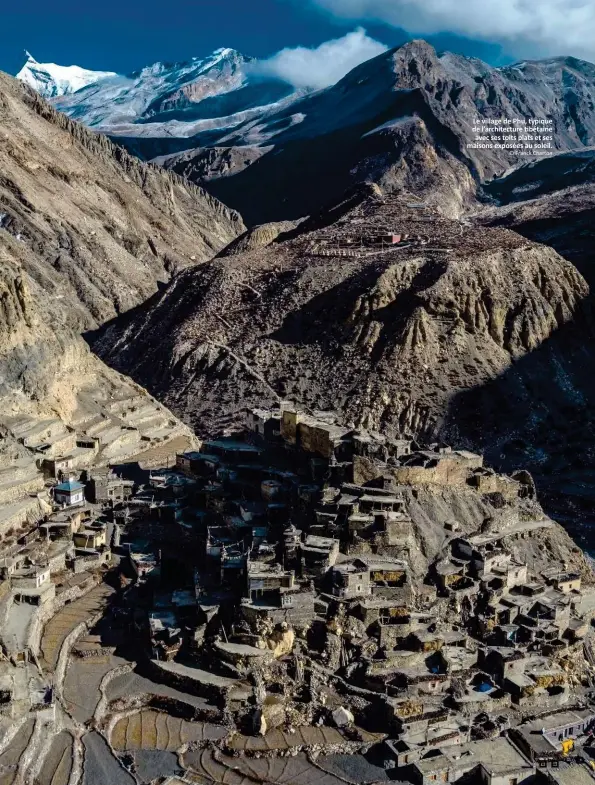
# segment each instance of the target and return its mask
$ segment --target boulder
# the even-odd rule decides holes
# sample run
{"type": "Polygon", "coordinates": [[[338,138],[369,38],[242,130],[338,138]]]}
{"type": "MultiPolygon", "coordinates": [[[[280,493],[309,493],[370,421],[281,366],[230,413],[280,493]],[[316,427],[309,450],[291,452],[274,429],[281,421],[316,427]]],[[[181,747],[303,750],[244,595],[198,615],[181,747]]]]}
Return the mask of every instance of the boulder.
{"type": "Polygon", "coordinates": [[[354,721],[354,715],[345,707],[341,706],[332,713],[332,717],[335,724],[338,728],[345,727],[351,725],[354,721]]]}

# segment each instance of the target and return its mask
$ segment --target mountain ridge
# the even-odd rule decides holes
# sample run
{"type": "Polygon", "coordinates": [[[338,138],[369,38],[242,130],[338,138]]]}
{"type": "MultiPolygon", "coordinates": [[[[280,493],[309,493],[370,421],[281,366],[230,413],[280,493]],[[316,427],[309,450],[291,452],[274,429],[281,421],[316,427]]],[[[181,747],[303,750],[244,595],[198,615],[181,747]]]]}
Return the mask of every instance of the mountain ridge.
{"type": "Polygon", "coordinates": [[[101,357],[148,387],[193,427],[213,432],[241,417],[241,407],[288,398],[312,408],[334,409],[358,427],[431,440],[456,425],[449,420],[449,406],[458,394],[493,380],[540,346],[577,315],[589,289],[577,270],[548,247],[536,245],[507,230],[478,230],[432,213],[432,227],[427,223],[428,211],[408,206],[406,199],[378,192],[347,200],[344,208],[305,223],[283,237],[270,236],[250,250],[220,257],[205,268],[182,272],[154,302],[101,331],[92,345],[101,357]],[[431,242],[405,241],[391,249],[358,248],[360,235],[372,237],[389,226],[414,238],[430,233],[431,242]]]}
{"type": "Polygon", "coordinates": [[[221,50],[209,59],[164,70],[162,64],[138,71],[151,76],[125,86],[106,79],[71,95],[55,99],[56,106],[75,119],[104,132],[140,158],[154,161],[200,184],[224,202],[240,211],[251,225],[302,218],[341,198],[343,192],[359,182],[372,181],[389,190],[415,190],[443,210],[449,201],[448,215],[462,214],[477,198],[478,185],[502,174],[522,159],[514,150],[470,149],[474,125],[486,118],[553,120],[554,148],[563,151],[595,144],[595,65],[572,58],[552,58],[495,68],[478,59],[436,50],[424,40],[413,40],[356,66],[337,83],[325,89],[297,91],[277,80],[257,78],[250,71],[250,59],[232,50],[221,50]]]}
{"type": "MultiPolygon", "coordinates": [[[[478,60],[447,53],[440,56],[425,41],[413,41],[358,66],[333,87],[298,98],[288,106],[223,136],[224,145],[211,134],[193,156],[188,150],[159,159],[165,166],[201,182],[222,200],[241,210],[250,224],[297,218],[315,212],[334,200],[355,183],[370,180],[389,190],[417,190],[423,198],[452,202],[451,215],[462,212],[477,195],[477,187],[521,161],[518,152],[510,150],[475,150],[467,146],[474,138],[473,126],[486,118],[517,117],[554,122],[554,144],[560,151],[587,146],[595,143],[595,66],[556,59],[533,63],[524,71],[495,69],[478,60]],[[270,148],[251,165],[222,176],[218,166],[211,172],[202,164],[211,148],[230,150],[259,149],[270,148]],[[446,187],[443,200],[435,187],[425,188],[413,171],[419,168],[422,180],[435,165],[446,187]],[[285,179],[292,183],[292,189],[284,188],[285,179]]],[[[136,140],[137,148],[149,155],[149,141],[136,140]]]]}
{"type": "Polygon", "coordinates": [[[170,278],[175,270],[210,258],[244,229],[241,218],[205,191],[155,166],[144,164],[102,136],[96,134],[57,111],[31,89],[0,74],[0,103],[5,111],[0,126],[4,145],[0,155],[2,163],[2,229],[37,249],[38,258],[43,259],[43,278],[49,278],[68,300],[82,329],[89,329],[140,303],[170,278]],[[59,160],[50,146],[65,149],[59,160]]]}

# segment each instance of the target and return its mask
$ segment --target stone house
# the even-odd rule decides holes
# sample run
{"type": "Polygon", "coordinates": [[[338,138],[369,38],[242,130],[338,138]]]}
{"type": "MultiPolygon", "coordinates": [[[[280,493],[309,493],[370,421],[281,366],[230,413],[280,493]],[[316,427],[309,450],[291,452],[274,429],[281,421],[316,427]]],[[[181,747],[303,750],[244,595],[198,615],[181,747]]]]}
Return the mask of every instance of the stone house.
{"type": "Polygon", "coordinates": [[[281,410],[271,410],[260,408],[247,410],[246,415],[246,426],[249,432],[255,436],[265,441],[271,441],[279,439],[281,435],[281,410]]]}
{"type": "Polygon", "coordinates": [[[510,731],[511,738],[527,758],[533,762],[541,769],[554,765],[574,748],[575,741],[593,727],[595,716],[591,709],[574,708],[576,709],[564,709],[536,719],[515,728],[510,731]]]}
{"type": "Polygon", "coordinates": [[[133,481],[123,479],[113,472],[108,470],[103,472],[94,472],[89,476],[87,487],[90,501],[99,504],[117,504],[127,500],[132,495],[134,485],[133,481]]]}
{"type": "Polygon", "coordinates": [[[60,483],[53,488],[53,493],[54,501],[57,505],[69,507],[85,503],[85,490],[83,484],[72,478],[60,483]]]}
{"type": "Polygon", "coordinates": [[[248,561],[247,578],[247,595],[252,603],[280,606],[282,607],[285,594],[293,589],[295,585],[295,573],[291,570],[283,570],[280,565],[271,565],[261,562],[248,561]]]}
{"type": "Polygon", "coordinates": [[[331,572],[331,594],[342,599],[349,599],[366,596],[371,594],[370,573],[363,564],[349,563],[344,563],[334,566],[331,572]]]}
{"type": "Polygon", "coordinates": [[[308,534],[300,546],[300,554],[303,566],[306,571],[316,574],[322,574],[335,564],[339,553],[339,540],[332,538],[308,534]]]}
{"type": "Polygon", "coordinates": [[[547,577],[548,583],[564,594],[569,594],[573,592],[579,592],[581,588],[581,574],[568,572],[570,573],[562,573],[547,577]]]}
{"type": "Polygon", "coordinates": [[[79,548],[96,550],[106,545],[106,527],[102,524],[94,524],[80,530],[73,534],[73,540],[75,547],[79,548]]]}

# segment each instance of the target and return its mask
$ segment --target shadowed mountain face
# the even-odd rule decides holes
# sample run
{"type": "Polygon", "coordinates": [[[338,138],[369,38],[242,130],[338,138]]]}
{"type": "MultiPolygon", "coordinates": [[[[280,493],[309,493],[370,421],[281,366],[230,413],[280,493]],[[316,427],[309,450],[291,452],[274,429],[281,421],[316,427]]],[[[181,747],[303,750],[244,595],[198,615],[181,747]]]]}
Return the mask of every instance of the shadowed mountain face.
{"type": "Polygon", "coordinates": [[[478,225],[508,227],[531,240],[548,244],[576,266],[589,284],[590,290],[572,324],[558,331],[541,347],[490,384],[461,396],[454,405],[453,416],[461,425],[460,433],[487,448],[489,458],[499,466],[530,465],[554,503],[566,511],[571,497],[591,511],[595,508],[595,480],[592,469],[595,434],[595,381],[593,375],[593,295],[595,284],[595,174],[593,149],[550,156],[516,168],[486,186],[486,190],[497,202],[479,211],[472,219],[478,225]]]}
{"type": "MultiPolygon", "coordinates": [[[[185,271],[148,306],[106,328],[93,345],[101,357],[147,386],[185,420],[204,434],[239,422],[242,407],[289,397],[315,408],[337,408],[348,422],[371,429],[430,438],[449,433],[457,443],[497,445],[514,438],[529,416],[525,405],[507,405],[505,417],[499,417],[503,399],[515,400],[517,389],[539,391],[545,410],[560,410],[571,402],[574,391],[563,386],[566,348],[578,346],[590,324],[582,306],[589,289],[577,270],[550,248],[534,244],[507,230],[472,228],[416,207],[395,196],[382,198],[377,194],[354,199],[284,235],[257,230],[244,245],[252,250],[219,258],[206,267],[185,271]],[[410,238],[391,249],[368,248],[366,242],[388,230],[409,233],[410,238]],[[480,397],[467,407],[466,398],[482,394],[495,379],[501,380],[492,412],[480,397]]],[[[583,353],[575,358],[579,366],[591,357],[591,346],[583,343],[583,353]]],[[[536,427],[532,442],[536,453],[546,440],[536,427]]]]}
{"type": "Polygon", "coordinates": [[[504,226],[515,230],[527,237],[550,245],[576,265],[591,285],[595,284],[595,149],[586,149],[552,156],[515,168],[505,176],[486,185],[485,190],[496,201],[493,205],[485,208],[477,214],[477,221],[482,224],[504,226]]]}

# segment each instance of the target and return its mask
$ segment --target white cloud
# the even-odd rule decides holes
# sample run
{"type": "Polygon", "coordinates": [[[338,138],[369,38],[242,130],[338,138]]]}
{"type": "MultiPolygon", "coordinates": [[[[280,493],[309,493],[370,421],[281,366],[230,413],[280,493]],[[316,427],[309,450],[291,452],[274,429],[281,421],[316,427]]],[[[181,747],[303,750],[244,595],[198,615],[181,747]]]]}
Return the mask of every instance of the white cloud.
{"type": "Polygon", "coordinates": [[[328,41],[315,48],[296,47],[284,49],[267,59],[254,64],[250,69],[259,74],[278,77],[298,88],[323,88],[334,84],[357,65],[386,51],[386,46],[368,36],[363,28],[359,28],[341,38],[328,41]]]}
{"type": "Polygon", "coordinates": [[[595,0],[310,0],[316,4],[343,18],[349,19],[382,21],[417,34],[431,34],[447,31],[504,44],[514,54],[522,54],[527,48],[543,55],[564,54],[595,59],[595,0]]]}

